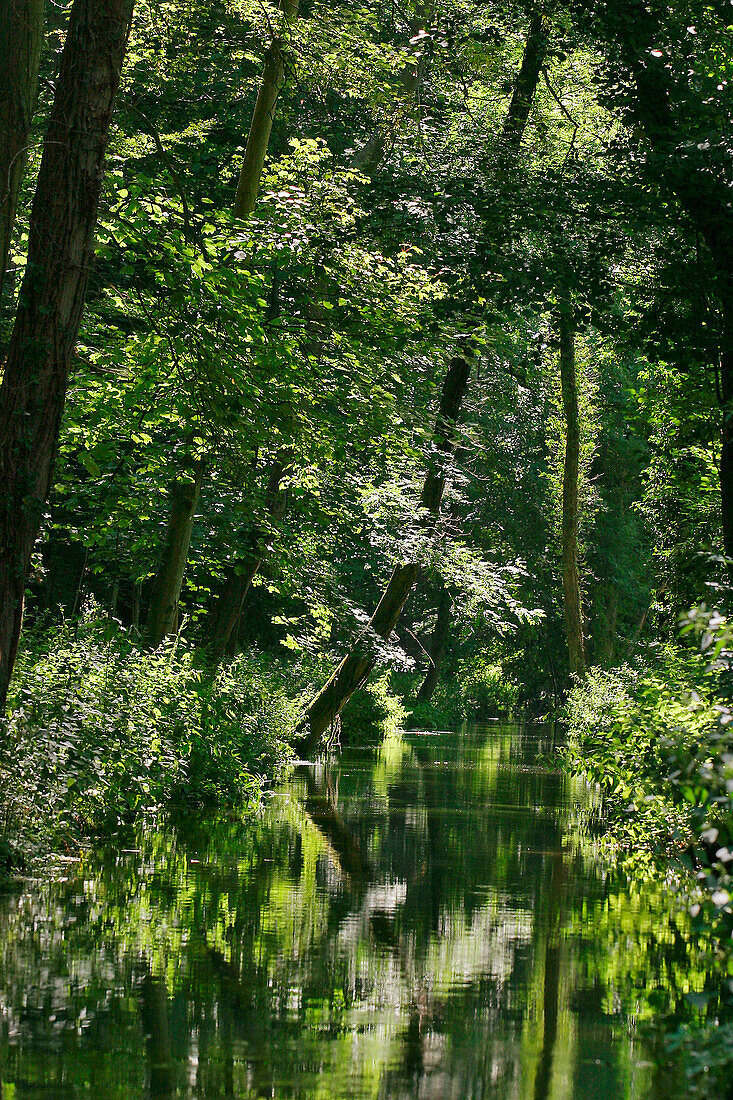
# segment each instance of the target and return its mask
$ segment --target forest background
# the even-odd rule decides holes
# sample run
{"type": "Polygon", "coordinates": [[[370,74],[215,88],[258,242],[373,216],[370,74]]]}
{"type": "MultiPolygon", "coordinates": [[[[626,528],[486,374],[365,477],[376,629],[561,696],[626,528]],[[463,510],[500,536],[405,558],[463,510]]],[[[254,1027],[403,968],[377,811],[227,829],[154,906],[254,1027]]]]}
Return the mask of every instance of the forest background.
{"type": "Polygon", "coordinates": [[[0,345],[0,693],[3,703],[3,858],[13,867],[31,850],[129,826],[153,811],[243,807],[299,753],[406,718],[424,727],[515,713],[557,714],[571,686],[569,756],[627,816],[629,844],[672,846],[696,874],[700,918],[729,927],[733,772],[726,603],[733,546],[733,214],[730,207],[732,8],[726,3],[485,4],[462,0],[374,3],[82,0],[47,7],[39,0],[0,0],[0,345]]]}

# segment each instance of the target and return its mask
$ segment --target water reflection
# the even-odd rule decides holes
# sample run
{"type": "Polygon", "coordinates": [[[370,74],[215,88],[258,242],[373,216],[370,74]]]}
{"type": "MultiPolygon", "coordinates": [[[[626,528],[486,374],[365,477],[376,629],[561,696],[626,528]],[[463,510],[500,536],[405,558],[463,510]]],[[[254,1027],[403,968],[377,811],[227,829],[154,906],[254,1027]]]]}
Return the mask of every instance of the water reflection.
{"type": "Polygon", "coordinates": [[[0,901],[1,1098],[80,1097],[180,1097],[371,1098],[423,1100],[543,1100],[672,1097],[675,1089],[660,1079],[636,1026],[655,1012],[679,1010],[706,979],[688,942],[686,924],[662,889],[638,891],[599,863],[584,823],[593,809],[588,791],[535,762],[546,745],[541,730],[495,729],[434,736],[392,737],[376,753],[351,753],[334,765],[303,768],[256,822],[186,837],[161,832],[141,837],[140,849],[74,865],[52,882],[31,882],[0,901]]]}

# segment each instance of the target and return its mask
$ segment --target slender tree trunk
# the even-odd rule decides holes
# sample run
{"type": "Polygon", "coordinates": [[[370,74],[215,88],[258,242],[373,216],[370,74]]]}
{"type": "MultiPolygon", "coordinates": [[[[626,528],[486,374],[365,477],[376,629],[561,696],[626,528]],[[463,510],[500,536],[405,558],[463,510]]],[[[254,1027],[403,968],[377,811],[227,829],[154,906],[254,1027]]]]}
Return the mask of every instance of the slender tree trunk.
{"type": "Polygon", "coordinates": [[[74,347],[76,342],[86,294],[106,146],[130,26],[133,0],[74,0],[31,215],[27,266],[0,389],[0,711],[4,708],[19,637],[25,586],[31,555],[52,480],[60,426],[74,347]]]}
{"type": "Polygon", "coordinates": [[[546,55],[550,31],[550,22],[544,14],[538,12],[531,20],[521,64],[503,127],[499,169],[513,166],[516,162],[546,55]]]}
{"type": "Polygon", "coordinates": [[[297,18],[299,0],[281,0],[280,7],[283,17],[283,29],[274,35],[265,55],[262,78],[252,118],[238,184],[234,207],[234,215],[238,218],[246,218],[254,209],[273,123],[276,104],[285,81],[286,63],[283,34],[297,18]]]}
{"type": "MultiPolygon", "coordinates": [[[[303,751],[310,752],[318,747],[325,733],[332,727],[354,691],[364,683],[377,663],[381,646],[389,639],[421,569],[416,561],[396,564],[389,582],[369,623],[359,636],[351,650],[310,704],[301,726],[303,733],[301,744],[303,751]]],[[[444,380],[439,411],[436,420],[432,458],[427,470],[420,501],[423,523],[433,524],[438,514],[446,482],[445,463],[454,450],[455,426],[469,382],[471,359],[467,353],[455,357],[450,364],[444,380]]]]}
{"type": "MultiPolygon", "coordinates": [[[[719,365],[720,383],[720,397],[722,405],[722,433],[720,467],[721,506],[724,554],[733,563],[733,273],[724,275],[719,293],[722,302],[723,334],[719,365]]],[[[733,256],[726,253],[725,262],[733,266],[733,256]]],[[[728,568],[733,571],[733,564],[728,568]]]]}
{"type": "MultiPolygon", "coordinates": [[[[210,641],[213,661],[218,664],[227,650],[229,642],[242,610],[245,599],[252,583],[270,549],[272,542],[272,530],[257,528],[252,532],[249,554],[237,569],[230,567],[227,571],[222,589],[215,605],[211,620],[210,641]]],[[[281,448],[270,466],[267,490],[267,509],[273,525],[281,521],[285,508],[285,496],[281,484],[292,461],[291,448],[281,448]]]]}
{"type": "Polygon", "coordinates": [[[436,622],[432,633],[429,651],[430,659],[430,664],[417,696],[419,702],[430,702],[439,681],[443,663],[448,647],[450,633],[452,598],[446,587],[442,584],[438,605],[436,622]]]}
{"type": "Polygon", "coordinates": [[[578,556],[580,434],[575,347],[575,337],[571,307],[562,301],[559,312],[561,385],[566,437],[563,477],[562,524],[562,568],[565,623],[571,673],[585,676],[586,666],[578,556]]]}
{"type": "Polygon", "coordinates": [[[43,37],[45,0],[0,0],[0,298],[1,302],[19,193],[27,161],[31,126],[37,99],[39,67],[43,37]]]}
{"type": "Polygon", "coordinates": [[[181,590],[189,552],[194,518],[198,505],[204,469],[204,462],[198,459],[190,477],[178,479],[172,483],[170,490],[171,507],[164,546],[154,584],[148,617],[147,636],[149,648],[156,648],[166,636],[176,632],[178,621],[178,610],[181,590]]]}

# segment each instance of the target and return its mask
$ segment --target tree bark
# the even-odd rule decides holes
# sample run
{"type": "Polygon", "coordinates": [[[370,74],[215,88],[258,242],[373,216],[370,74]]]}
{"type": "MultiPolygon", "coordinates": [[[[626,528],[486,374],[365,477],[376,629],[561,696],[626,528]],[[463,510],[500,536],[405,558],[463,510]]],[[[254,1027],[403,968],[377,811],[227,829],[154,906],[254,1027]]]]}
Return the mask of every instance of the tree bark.
{"type": "Polygon", "coordinates": [[[252,118],[239,178],[234,207],[234,217],[242,219],[248,217],[254,208],[257,196],[273,123],[276,104],[285,81],[286,64],[284,34],[297,17],[299,0],[280,0],[280,7],[283,17],[283,26],[273,37],[265,55],[262,78],[252,118]]]}
{"type": "MultiPolygon", "coordinates": [[[[418,562],[408,562],[395,565],[391,578],[368,625],[361,633],[350,651],[312,701],[301,723],[300,747],[305,753],[317,749],[325,732],[332,727],[354,691],[364,683],[377,663],[381,646],[389,639],[420,570],[418,562]]],[[[446,482],[445,464],[454,450],[455,426],[469,382],[471,361],[469,353],[456,356],[451,362],[444,380],[434,435],[432,456],[427,469],[420,500],[422,524],[432,526],[438,514],[446,482]]]]}
{"type": "Polygon", "coordinates": [[[513,166],[516,162],[534,98],[541,71],[545,61],[550,31],[550,23],[546,16],[540,13],[532,18],[529,29],[519,72],[516,79],[513,93],[503,127],[500,157],[500,169],[513,166]]]}
{"type": "MultiPolygon", "coordinates": [[[[210,642],[213,661],[218,664],[224,657],[250,587],[271,547],[273,530],[260,527],[251,532],[249,553],[239,568],[231,567],[227,570],[223,586],[212,613],[210,632],[210,642]]],[[[277,524],[282,518],[285,508],[285,496],[281,484],[292,462],[291,448],[282,448],[275,457],[269,469],[266,505],[272,525],[277,524]]]]}
{"type": "Polygon", "coordinates": [[[447,588],[443,584],[439,597],[436,622],[432,633],[429,651],[430,664],[417,696],[418,702],[430,702],[439,681],[443,663],[448,647],[450,633],[452,598],[447,588]]]}
{"type": "Polygon", "coordinates": [[[0,0],[0,302],[2,298],[3,287],[20,189],[27,162],[30,131],[37,100],[39,67],[43,37],[45,0],[0,0]]]}
{"type": "Polygon", "coordinates": [[[188,556],[195,513],[198,505],[204,469],[203,460],[196,460],[191,477],[174,480],[170,488],[170,511],[165,541],[158,570],[155,579],[148,617],[147,640],[150,648],[156,648],[164,638],[177,630],[179,601],[188,556]]]}
{"type": "Polygon", "coordinates": [[[578,555],[580,437],[575,340],[571,306],[563,300],[559,312],[561,385],[566,437],[563,476],[562,521],[562,570],[564,601],[564,612],[570,671],[575,675],[585,676],[586,666],[578,555]]]}
{"type": "Polygon", "coordinates": [[[19,637],[25,586],[32,551],[53,476],[61,417],[86,294],[105,152],[130,26],[133,0],[74,0],[31,214],[27,265],[0,389],[0,710],[4,708],[19,637]]]}

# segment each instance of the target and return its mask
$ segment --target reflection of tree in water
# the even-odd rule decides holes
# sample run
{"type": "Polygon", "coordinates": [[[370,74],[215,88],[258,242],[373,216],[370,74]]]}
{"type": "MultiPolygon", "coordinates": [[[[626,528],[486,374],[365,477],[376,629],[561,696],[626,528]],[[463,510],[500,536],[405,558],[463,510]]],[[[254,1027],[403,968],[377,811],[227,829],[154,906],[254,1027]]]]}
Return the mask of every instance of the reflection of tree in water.
{"type": "Polygon", "coordinates": [[[534,766],[536,742],[510,731],[437,740],[416,738],[385,746],[376,761],[363,756],[339,769],[305,770],[262,821],[181,841],[163,834],[143,838],[140,855],[121,857],[5,909],[0,917],[7,1027],[17,1028],[2,1079],[18,1080],[20,1071],[59,1085],[93,1080],[99,1100],[116,1097],[124,1081],[131,1096],[146,1078],[151,1096],[313,1096],[316,1082],[333,1096],[358,1093],[382,1097],[495,1097],[541,1100],[602,1095],[633,1096],[621,1061],[629,1055],[620,1008],[615,1032],[609,1016],[608,992],[630,973],[630,988],[644,972],[650,950],[673,1001],[690,969],[685,950],[628,926],[637,953],[625,960],[616,955],[614,913],[595,865],[564,837],[569,797],[565,778],[534,766]],[[70,1022],[58,1037],[50,1032],[49,1016],[70,1022]],[[573,1091],[557,1093],[558,1065],[573,1091]],[[98,1052],[117,1047],[120,1055],[102,1062],[98,1052]]]}

